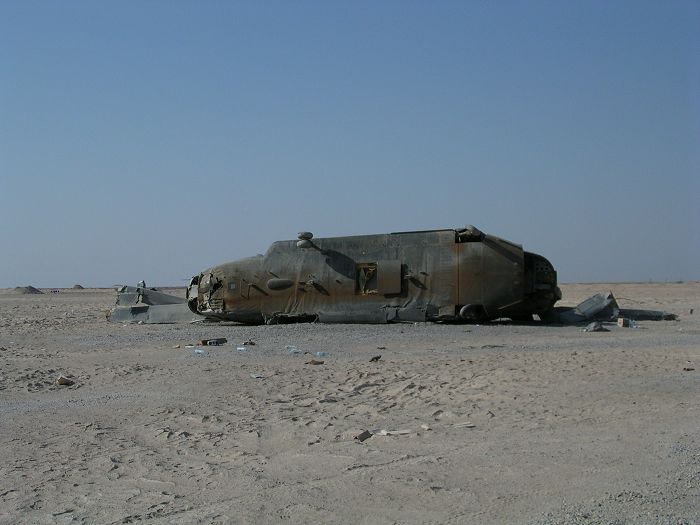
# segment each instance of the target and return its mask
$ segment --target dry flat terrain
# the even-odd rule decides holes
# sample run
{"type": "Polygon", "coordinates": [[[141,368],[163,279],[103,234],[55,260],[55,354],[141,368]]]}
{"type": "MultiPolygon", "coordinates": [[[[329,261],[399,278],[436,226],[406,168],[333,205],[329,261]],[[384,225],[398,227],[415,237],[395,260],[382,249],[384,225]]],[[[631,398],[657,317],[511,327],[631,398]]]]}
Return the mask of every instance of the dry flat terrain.
{"type": "Polygon", "coordinates": [[[103,314],[116,300],[112,290],[64,290],[56,294],[32,295],[0,294],[0,523],[436,523],[670,523],[700,523],[700,283],[562,286],[566,304],[572,305],[596,292],[613,291],[622,307],[660,309],[679,315],[679,321],[641,322],[638,329],[609,325],[610,332],[586,333],[576,326],[458,325],[410,324],[379,326],[311,324],[255,327],[208,325],[125,325],[107,323],[103,314]],[[201,355],[184,346],[205,337],[226,337],[230,342],[201,355]],[[54,384],[60,374],[76,380],[72,387],[54,384]],[[362,442],[353,438],[365,429],[375,434],[362,442]],[[237,350],[249,338],[257,343],[237,350]]]}

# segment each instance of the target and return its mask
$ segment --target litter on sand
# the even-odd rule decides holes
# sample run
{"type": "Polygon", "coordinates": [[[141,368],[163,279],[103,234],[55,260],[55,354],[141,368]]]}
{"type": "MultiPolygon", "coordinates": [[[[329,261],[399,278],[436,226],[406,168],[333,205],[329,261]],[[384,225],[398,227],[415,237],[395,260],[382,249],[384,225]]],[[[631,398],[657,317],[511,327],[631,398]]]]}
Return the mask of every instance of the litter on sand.
{"type": "Polygon", "coordinates": [[[214,338],[212,339],[205,339],[201,340],[199,344],[203,346],[219,346],[224,344],[228,342],[226,338],[214,338]]]}
{"type": "Polygon", "coordinates": [[[370,431],[366,430],[365,430],[361,432],[361,433],[354,437],[354,439],[360,441],[358,442],[362,442],[368,439],[373,435],[370,431]]]}
{"type": "Polygon", "coordinates": [[[602,323],[598,321],[594,321],[586,326],[583,330],[585,332],[609,332],[609,329],[605,328],[602,323]]]}
{"type": "Polygon", "coordinates": [[[412,434],[412,430],[387,430],[383,429],[379,431],[375,434],[383,436],[404,435],[412,434]]]}

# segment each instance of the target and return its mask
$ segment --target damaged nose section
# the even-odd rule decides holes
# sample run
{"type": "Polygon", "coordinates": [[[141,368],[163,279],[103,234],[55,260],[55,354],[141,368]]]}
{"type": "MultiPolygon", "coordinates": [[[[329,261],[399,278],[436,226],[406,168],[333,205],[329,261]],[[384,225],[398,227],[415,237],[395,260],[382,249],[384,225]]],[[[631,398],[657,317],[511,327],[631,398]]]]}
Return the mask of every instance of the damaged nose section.
{"type": "Polygon", "coordinates": [[[192,312],[202,315],[213,315],[216,317],[223,313],[224,305],[224,284],[222,271],[215,269],[207,270],[192,278],[187,288],[187,302],[188,306],[192,312]]]}
{"type": "Polygon", "coordinates": [[[195,314],[199,314],[198,307],[198,287],[201,276],[201,274],[192,277],[187,287],[186,296],[188,308],[195,314]]]}

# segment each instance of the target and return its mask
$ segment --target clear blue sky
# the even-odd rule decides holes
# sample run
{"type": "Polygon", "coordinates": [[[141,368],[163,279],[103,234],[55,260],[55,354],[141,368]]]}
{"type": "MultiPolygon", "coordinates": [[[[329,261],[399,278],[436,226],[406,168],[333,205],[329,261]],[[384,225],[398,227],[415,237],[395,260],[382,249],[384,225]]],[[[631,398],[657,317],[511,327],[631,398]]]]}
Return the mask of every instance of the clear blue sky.
{"type": "Polygon", "coordinates": [[[320,237],[461,226],[470,223],[549,257],[563,281],[700,280],[700,2],[658,1],[569,2],[447,1],[116,2],[3,0],[0,11],[0,286],[107,286],[118,283],[178,284],[209,265],[263,252],[273,240],[294,238],[299,230],[310,230],[320,237]]]}

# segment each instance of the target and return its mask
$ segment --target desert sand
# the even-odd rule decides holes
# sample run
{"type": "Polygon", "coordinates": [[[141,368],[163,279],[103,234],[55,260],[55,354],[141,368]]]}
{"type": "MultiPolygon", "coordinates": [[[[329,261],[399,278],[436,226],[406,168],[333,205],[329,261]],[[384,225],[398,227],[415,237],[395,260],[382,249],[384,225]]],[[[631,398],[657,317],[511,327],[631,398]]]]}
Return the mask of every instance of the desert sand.
{"type": "Polygon", "coordinates": [[[104,313],[115,301],[114,290],[72,289],[40,295],[0,294],[0,523],[387,523],[700,523],[700,283],[563,285],[565,304],[573,305],[596,292],[613,291],[622,307],[666,310],[679,315],[678,321],[640,322],[637,329],[608,324],[609,332],[585,333],[579,326],[402,324],[381,326],[308,324],[252,327],[224,325],[124,325],[107,323],[104,313]],[[228,343],[199,354],[185,345],[210,337],[227,337],[228,343]],[[74,381],[72,386],[55,384],[60,374],[74,381]],[[363,441],[354,438],[366,430],[374,435],[363,441]]]}

